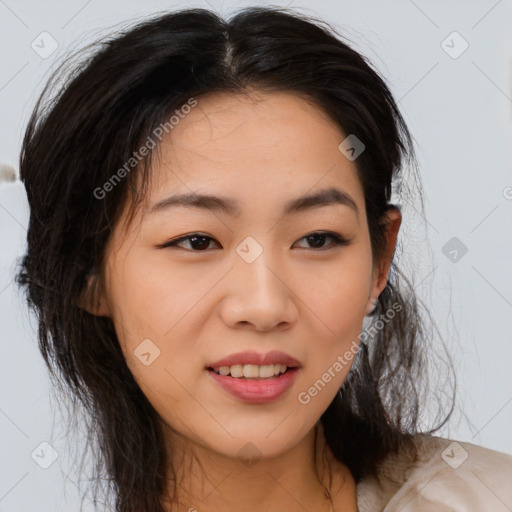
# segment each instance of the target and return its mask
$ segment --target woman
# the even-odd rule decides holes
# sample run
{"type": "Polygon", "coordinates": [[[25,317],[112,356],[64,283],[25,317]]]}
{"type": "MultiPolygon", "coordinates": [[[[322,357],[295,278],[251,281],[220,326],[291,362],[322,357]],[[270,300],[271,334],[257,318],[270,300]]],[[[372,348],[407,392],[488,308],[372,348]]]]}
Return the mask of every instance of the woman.
{"type": "Polygon", "coordinates": [[[431,435],[450,415],[424,434],[418,426],[425,386],[424,355],[428,338],[412,288],[393,261],[402,217],[400,207],[390,202],[393,185],[400,179],[405,159],[415,164],[413,141],[386,84],[364,59],[327,26],[285,9],[251,8],[226,21],[203,9],[187,10],[158,16],[104,42],[92,56],[78,65],[52,97],[60,74],[51,78],[29,122],[19,162],[31,209],[27,251],[18,278],[39,318],[40,349],[57,384],[77,408],[81,403],[88,414],[90,439],[97,448],[98,476],[105,470],[117,511],[278,511],[511,510],[511,456],[431,435]]]}

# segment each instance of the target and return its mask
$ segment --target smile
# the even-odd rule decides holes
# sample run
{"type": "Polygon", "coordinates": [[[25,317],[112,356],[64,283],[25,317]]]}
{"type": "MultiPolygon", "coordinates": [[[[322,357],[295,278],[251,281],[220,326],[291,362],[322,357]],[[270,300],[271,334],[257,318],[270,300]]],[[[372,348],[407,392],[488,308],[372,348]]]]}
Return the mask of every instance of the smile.
{"type": "Polygon", "coordinates": [[[236,378],[255,379],[272,378],[286,372],[288,368],[288,365],[279,364],[259,365],[247,364],[243,365],[239,364],[228,366],[222,366],[211,369],[216,373],[225,376],[230,376],[236,378]]]}

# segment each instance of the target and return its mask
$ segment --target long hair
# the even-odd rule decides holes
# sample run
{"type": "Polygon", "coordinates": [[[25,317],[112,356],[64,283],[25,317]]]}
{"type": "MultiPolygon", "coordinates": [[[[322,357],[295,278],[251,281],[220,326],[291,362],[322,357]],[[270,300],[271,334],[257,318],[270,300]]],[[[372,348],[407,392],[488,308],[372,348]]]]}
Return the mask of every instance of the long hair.
{"type": "MultiPolygon", "coordinates": [[[[242,94],[253,88],[268,91],[287,91],[307,99],[325,112],[347,134],[353,134],[367,146],[354,163],[363,188],[373,257],[376,262],[386,248],[383,215],[390,206],[393,186],[404,178],[404,169],[410,169],[413,182],[419,183],[413,140],[388,87],[366,58],[351,48],[335,30],[326,23],[288,9],[255,7],[243,9],[227,20],[205,9],[190,9],[161,14],[100,41],[66,61],[51,76],[34,109],[24,137],[20,160],[20,173],[31,206],[26,250],[15,278],[26,290],[28,306],[38,315],[38,343],[54,386],[71,406],[70,423],[82,410],[86,422],[88,443],[95,452],[96,482],[105,477],[114,496],[116,510],[124,512],[159,512],[169,470],[159,418],[128,369],[110,318],[94,316],[76,305],[90,275],[101,273],[107,243],[129,197],[135,206],[143,200],[150,178],[152,151],[130,168],[126,163],[163,125],[170,134],[169,117],[192,99],[211,92],[242,94]],[[107,196],[100,192],[110,184],[107,196]]],[[[369,318],[369,336],[362,341],[348,377],[321,418],[328,444],[336,458],[348,465],[356,481],[375,472],[382,458],[409,442],[418,434],[423,402],[428,392],[425,350],[432,336],[431,317],[417,298],[411,282],[398,267],[395,250],[387,284],[369,318]]],[[[453,411],[453,406],[428,432],[441,427],[453,411]]],[[[413,199],[423,208],[421,191],[413,199]]]]}

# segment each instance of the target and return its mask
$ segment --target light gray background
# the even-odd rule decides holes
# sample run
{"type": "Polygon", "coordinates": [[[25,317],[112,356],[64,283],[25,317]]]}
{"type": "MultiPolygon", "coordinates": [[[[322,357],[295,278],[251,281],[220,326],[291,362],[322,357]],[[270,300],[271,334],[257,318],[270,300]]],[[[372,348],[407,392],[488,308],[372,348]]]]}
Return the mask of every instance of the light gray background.
{"type": "MultiPolygon", "coordinates": [[[[317,15],[339,28],[385,77],[416,140],[427,204],[428,237],[422,236],[412,212],[407,212],[401,235],[405,244],[410,243],[409,267],[415,272],[418,291],[432,310],[454,358],[458,376],[459,406],[450,425],[440,435],[512,453],[512,373],[510,367],[512,352],[512,176],[511,159],[512,77],[511,0],[448,1],[316,1],[273,4],[300,8],[303,12],[317,15]],[[467,50],[455,59],[441,47],[444,40],[455,30],[470,44],[467,50]],[[443,247],[454,236],[468,248],[468,252],[454,263],[443,252],[443,247]],[[425,257],[431,249],[432,259],[425,257]]],[[[34,318],[29,316],[12,282],[14,259],[23,253],[28,214],[25,192],[20,182],[0,185],[0,337],[1,348],[0,433],[0,512],[79,510],[78,492],[68,468],[65,426],[52,430],[53,417],[47,372],[37,348],[34,318]],[[45,471],[30,456],[43,440],[52,443],[60,457],[45,471]]],[[[0,78],[0,161],[16,167],[25,125],[50,68],[69,50],[108,32],[111,26],[163,10],[186,6],[209,7],[206,2],[125,1],[29,1],[0,0],[1,73],[0,78]],[[54,54],[43,60],[30,45],[45,30],[60,44],[54,54]]],[[[223,14],[254,2],[210,1],[210,5],[223,14]]],[[[446,42],[454,53],[461,48],[461,41],[451,36],[446,42]]]]}

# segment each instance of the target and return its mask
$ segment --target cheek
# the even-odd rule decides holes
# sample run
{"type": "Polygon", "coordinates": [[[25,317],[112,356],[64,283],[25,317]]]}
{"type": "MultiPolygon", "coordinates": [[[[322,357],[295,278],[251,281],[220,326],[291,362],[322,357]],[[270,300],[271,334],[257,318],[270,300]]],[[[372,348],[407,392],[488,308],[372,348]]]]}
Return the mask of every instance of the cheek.
{"type": "Polygon", "coordinates": [[[123,264],[114,262],[109,295],[111,299],[113,314],[117,324],[122,328],[121,336],[127,340],[131,346],[145,338],[163,339],[171,335],[174,328],[187,313],[193,309],[204,293],[205,280],[198,280],[196,285],[185,272],[178,272],[170,265],[164,263],[159,259],[152,259],[143,255],[130,254],[122,260],[123,264]]]}
{"type": "Polygon", "coordinates": [[[347,253],[336,262],[331,265],[320,266],[318,272],[303,272],[309,278],[301,280],[301,297],[306,297],[305,304],[324,327],[325,334],[324,339],[328,339],[330,332],[332,340],[344,339],[359,329],[365,316],[371,284],[371,256],[369,250],[365,247],[360,247],[347,253]]]}
{"type": "Polygon", "coordinates": [[[311,312],[314,323],[311,328],[311,338],[315,340],[308,349],[308,359],[310,363],[305,372],[302,391],[306,393],[305,400],[314,398],[315,408],[321,409],[327,407],[346,377],[351,367],[360,342],[360,337],[367,306],[369,291],[371,287],[371,256],[368,248],[356,249],[330,268],[325,267],[321,274],[312,275],[303,285],[303,292],[308,299],[306,305],[311,312]],[[316,387],[310,388],[315,382],[319,382],[316,387]]]}
{"type": "Polygon", "coordinates": [[[195,394],[194,386],[202,370],[191,357],[191,353],[199,354],[194,341],[197,337],[195,331],[201,326],[188,320],[199,311],[204,290],[212,286],[217,277],[213,275],[211,285],[204,279],[198,279],[196,286],[186,273],[178,272],[158,260],[146,258],[134,251],[112,262],[109,294],[116,333],[128,367],[143,392],[158,412],[165,416],[171,402],[173,416],[180,417],[180,413],[190,408],[190,394],[195,394]]]}

